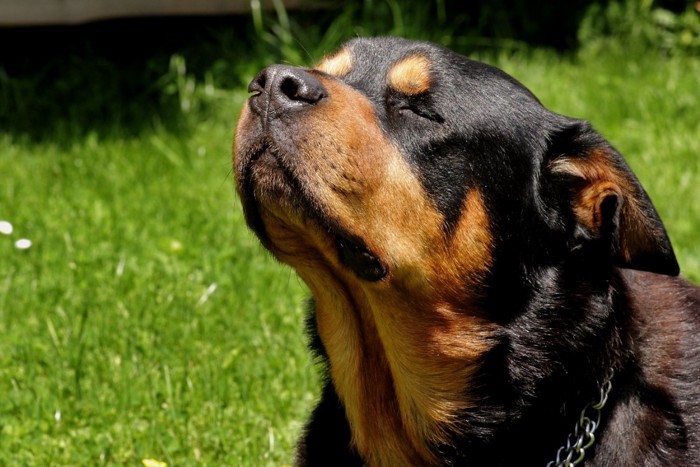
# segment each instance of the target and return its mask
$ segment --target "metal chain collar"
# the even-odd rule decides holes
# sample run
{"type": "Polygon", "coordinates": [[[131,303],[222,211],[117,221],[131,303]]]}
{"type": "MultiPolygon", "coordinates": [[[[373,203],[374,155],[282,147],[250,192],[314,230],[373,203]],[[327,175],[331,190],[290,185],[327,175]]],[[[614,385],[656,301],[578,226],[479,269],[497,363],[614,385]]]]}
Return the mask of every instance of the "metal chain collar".
{"type": "Polygon", "coordinates": [[[546,467],[573,467],[583,462],[587,451],[595,442],[595,431],[599,426],[601,418],[601,412],[608,399],[608,396],[612,389],[611,381],[614,373],[612,369],[609,369],[603,382],[600,388],[600,397],[597,403],[590,403],[586,405],[582,411],[573,431],[567,437],[566,444],[559,448],[556,455],[556,459],[548,463],[546,467]]]}

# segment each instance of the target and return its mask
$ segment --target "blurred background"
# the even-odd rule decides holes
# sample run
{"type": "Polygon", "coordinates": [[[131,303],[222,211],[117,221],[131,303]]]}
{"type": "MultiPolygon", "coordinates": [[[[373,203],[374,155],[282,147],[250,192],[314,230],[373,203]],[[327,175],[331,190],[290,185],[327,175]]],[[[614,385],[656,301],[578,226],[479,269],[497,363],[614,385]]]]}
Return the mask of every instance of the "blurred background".
{"type": "Polygon", "coordinates": [[[342,1],[153,0],[149,1],[71,0],[0,0],[0,465],[144,465],[154,461],[175,465],[283,465],[292,463],[294,441],[318,393],[318,379],[303,336],[306,289],[290,270],[275,263],[246,229],[234,190],[230,165],[233,130],[251,77],[271,63],[311,65],[350,37],[372,35],[395,35],[435,41],[465,55],[499,66],[525,84],[552,110],[588,120],[622,152],[649,192],[667,226],[685,277],[700,282],[700,2],[677,0],[629,0],[549,2],[542,0],[496,0],[487,2],[370,0],[342,1]]]}

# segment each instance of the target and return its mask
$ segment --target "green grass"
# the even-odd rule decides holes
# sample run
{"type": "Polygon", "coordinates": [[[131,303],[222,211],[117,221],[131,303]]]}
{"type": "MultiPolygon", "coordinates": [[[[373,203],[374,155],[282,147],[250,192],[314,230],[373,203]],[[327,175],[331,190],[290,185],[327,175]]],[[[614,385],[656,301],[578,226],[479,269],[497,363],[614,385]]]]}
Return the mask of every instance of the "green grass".
{"type": "MultiPolygon", "coordinates": [[[[177,74],[170,82],[180,101],[188,95],[203,105],[183,110],[178,125],[145,124],[137,133],[60,128],[38,139],[19,132],[0,132],[0,219],[12,222],[15,232],[0,239],[0,465],[140,465],[143,458],[155,458],[173,465],[280,466],[291,462],[295,438],[316,396],[318,379],[304,345],[303,328],[305,288],[291,271],[275,263],[247,230],[232,186],[230,148],[236,116],[246,95],[244,88],[227,89],[198,81],[194,90],[187,87],[188,74],[177,74]],[[34,241],[29,250],[15,249],[14,242],[23,236],[34,241]]],[[[664,57],[654,53],[628,55],[614,50],[566,57],[547,50],[485,53],[480,57],[502,67],[531,88],[547,106],[558,112],[589,119],[626,157],[653,198],[669,230],[685,276],[700,282],[700,77],[700,59],[684,56],[664,57]]],[[[267,60],[241,66],[250,74],[267,60]]],[[[250,75],[235,78],[243,83],[250,75]]]]}
{"type": "Polygon", "coordinates": [[[279,465],[289,458],[290,446],[316,384],[300,331],[305,295],[297,278],[271,261],[245,229],[233,192],[230,165],[230,147],[235,114],[246,94],[234,92],[221,95],[226,104],[207,121],[183,134],[154,129],[132,139],[100,139],[93,135],[72,141],[35,144],[5,136],[0,139],[1,160],[0,217],[15,225],[12,237],[0,236],[0,459],[8,465],[139,465],[142,458],[153,457],[177,466],[198,461],[206,465],[279,465]],[[34,241],[26,252],[13,247],[14,241],[22,236],[34,241]]]}

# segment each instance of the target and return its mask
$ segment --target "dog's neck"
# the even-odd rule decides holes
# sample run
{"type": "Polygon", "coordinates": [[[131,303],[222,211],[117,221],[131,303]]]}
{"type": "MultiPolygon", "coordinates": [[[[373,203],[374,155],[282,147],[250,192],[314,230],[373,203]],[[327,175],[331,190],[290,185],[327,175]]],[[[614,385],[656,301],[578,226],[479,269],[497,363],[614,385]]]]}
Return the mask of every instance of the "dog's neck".
{"type": "MultiPolygon", "coordinates": [[[[411,465],[418,459],[425,465],[436,463],[435,447],[445,447],[446,451],[455,438],[469,437],[478,428],[483,434],[509,423],[518,432],[526,431],[532,417],[524,398],[538,397],[538,422],[551,418],[553,422],[545,431],[553,455],[572,426],[573,417],[597,394],[596,378],[602,375],[612,362],[601,362],[598,369],[589,367],[596,358],[592,353],[610,354],[601,349],[620,339],[612,336],[620,326],[601,317],[590,332],[599,333],[591,342],[591,351],[562,357],[581,371],[578,375],[562,377],[552,374],[561,358],[555,353],[568,351],[565,333],[554,338],[541,335],[546,325],[531,317],[527,324],[511,323],[505,326],[519,326],[528,339],[510,343],[505,329],[454,305],[397,289],[386,288],[376,292],[355,281],[333,275],[333,281],[307,281],[314,293],[317,331],[328,359],[329,372],[351,427],[353,444],[369,465],[411,465]],[[480,421],[482,405],[502,408],[488,420],[480,421]],[[532,385],[549,379],[551,401],[532,385]],[[546,339],[546,354],[522,351],[538,347],[546,339]],[[495,368],[502,376],[492,379],[483,377],[495,368]],[[484,355],[494,353],[502,356],[485,363],[484,355]],[[570,415],[564,418],[559,410],[564,402],[570,415]],[[521,346],[520,353],[504,350],[513,346],[521,346]],[[522,327],[534,326],[530,332],[522,327]],[[473,381],[478,372],[478,385],[473,381]],[[559,390],[563,383],[568,389],[559,390]]],[[[488,439],[513,436],[506,433],[496,434],[481,436],[487,452],[488,439]]],[[[473,455],[480,457],[479,441],[475,439],[473,455]]],[[[560,303],[562,313],[576,312],[560,303]]]]}
{"type": "Polygon", "coordinates": [[[337,392],[344,406],[351,428],[355,447],[370,465],[390,465],[433,464],[436,459],[431,447],[448,444],[451,434],[460,431],[461,413],[477,404],[465,388],[469,388],[480,357],[489,348],[493,326],[474,314],[465,312],[449,304],[432,301],[429,297],[417,298],[416,292],[409,294],[386,288],[376,292],[352,280],[342,280],[335,275],[335,283],[329,284],[327,279],[316,287],[313,280],[308,281],[315,294],[317,330],[328,358],[330,374],[337,392]]]}

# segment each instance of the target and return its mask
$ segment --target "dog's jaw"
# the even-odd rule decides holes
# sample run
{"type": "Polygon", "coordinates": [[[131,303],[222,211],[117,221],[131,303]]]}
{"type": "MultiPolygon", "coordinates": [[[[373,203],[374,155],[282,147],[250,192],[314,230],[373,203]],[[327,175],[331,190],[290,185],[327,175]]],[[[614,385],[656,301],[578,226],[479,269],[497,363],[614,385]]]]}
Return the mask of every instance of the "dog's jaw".
{"type": "Polygon", "coordinates": [[[345,408],[356,448],[371,465],[435,464],[435,447],[446,444],[460,429],[460,412],[476,404],[469,392],[470,382],[481,355],[489,348],[493,326],[477,314],[478,288],[489,266],[491,239],[486,208],[478,190],[473,190],[464,201],[464,214],[448,236],[443,229],[443,219],[403,156],[383,134],[368,98],[333,79],[317,76],[327,96],[292,123],[267,122],[263,125],[247,106],[239,122],[235,151],[237,184],[248,221],[264,243],[280,260],[294,267],[313,292],[316,302],[316,327],[329,359],[331,377],[345,408]]]}

